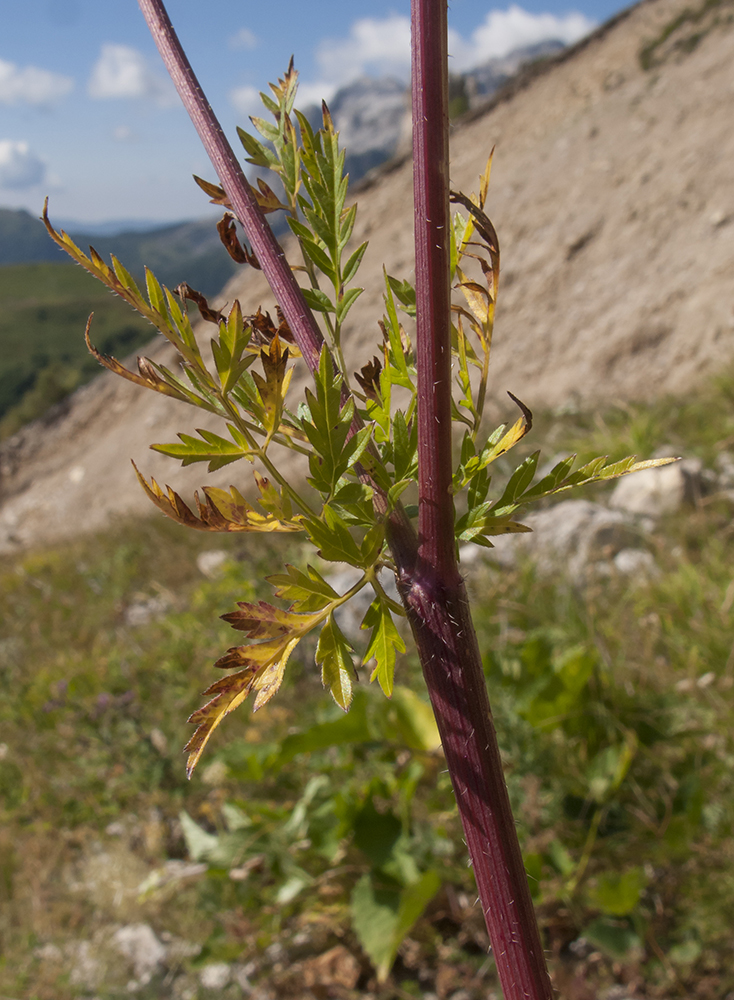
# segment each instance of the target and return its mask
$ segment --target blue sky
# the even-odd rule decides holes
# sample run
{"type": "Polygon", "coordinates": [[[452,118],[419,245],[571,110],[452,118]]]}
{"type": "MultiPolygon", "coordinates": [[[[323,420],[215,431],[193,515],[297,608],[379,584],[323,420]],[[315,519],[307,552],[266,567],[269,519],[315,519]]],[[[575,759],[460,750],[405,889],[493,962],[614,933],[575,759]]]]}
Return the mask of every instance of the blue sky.
{"type": "MultiPolygon", "coordinates": [[[[94,223],[112,219],[170,221],[206,215],[207,202],[190,179],[193,172],[214,179],[194,132],[166,76],[135,0],[28,0],[4,4],[0,37],[0,207],[25,208],[36,214],[48,193],[52,218],[94,223]]],[[[234,0],[169,0],[168,10],[202,84],[229,135],[257,109],[257,91],[282,72],[294,52],[305,99],[330,96],[337,87],[364,73],[407,75],[409,0],[363,0],[358,6],[341,0],[253,2],[234,0]]],[[[571,42],[621,7],[612,0],[581,0],[570,7],[552,0],[522,0],[522,5],[493,6],[486,0],[453,0],[449,9],[453,66],[462,70],[523,44],[559,36],[571,42]]]]}

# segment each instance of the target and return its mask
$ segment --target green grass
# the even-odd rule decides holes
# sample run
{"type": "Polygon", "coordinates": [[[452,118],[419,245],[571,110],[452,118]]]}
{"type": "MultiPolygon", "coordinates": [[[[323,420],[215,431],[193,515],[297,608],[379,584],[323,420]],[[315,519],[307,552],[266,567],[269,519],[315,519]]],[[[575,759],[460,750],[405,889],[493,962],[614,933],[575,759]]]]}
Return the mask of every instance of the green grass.
{"type": "MultiPolygon", "coordinates": [[[[389,703],[362,678],[356,707],[345,717],[324,694],[308,650],[292,662],[278,697],[254,716],[245,705],[219,728],[192,782],[185,782],[181,749],[191,730],[184,722],[216,675],[211,664],[236,637],[218,617],[236,601],[270,597],[262,578],[302,555],[294,539],[201,536],[157,518],[6,562],[0,571],[0,671],[2,675],[0,787],[0,994],[58,1000],[85,995],[69,978],[69,963],[42,962],[33,951],[51,942],[62,948],[118,924],[143,922],[203,949],[182,962],[180,975],[196,996],[197,968],[211,961],[255,962],[251,977],[281,996],[291,995],[310,957],[344,945],[360,962],[359,982],[348,998],[370,992],[382,999],[437,991],[437,980],[485,997],[494,979],[442,758],[424,749],[399,697],[389,703]],[[367,879],[393,895],[412,873],[437,872],[444,886],[408,936],[386,987],[378,987],[351,920],[356,890],[367,879]],[[207,876],[138,893],[140,883],[167,860],[190,856],[178,816],[183,811],[216,840],[207,876]],[[204,581],[195,566],[199,550],[225,548],[231,557],[221,578],[204,581]],[[128,608],[152,597],[166,606],[160,617],[136,628],[125,622],[128,608]],[[279,965],[266,948],[280,943],[290,957],[279,965]],[[99,872],[128,871],[123,887],[99,872]],[[233,881],[231,867],[250,873],[233,881]]],[[[482,568],[470,574],[476,622],[524,854],[561,997],[573,997],[573,976],[600,991],[613,983],[644,983],[646,997],[719,998],[734,989],[729,935],[734,917],[734,756],[732,704],[734,685],[731,501],[714,497],[663,522],[649,541],[661,575],[632,585],[614,576],[579,582],[539,576],[529,563],[511,572],[482,568]],[[568,949],[582,935],[587,949],[568,949]]],[[[619,457],[634,450],[644,457],[666,444],[713,467],[718,454],[731,447],[734,413],[731,383],[725,379],[684,400],[632,406],[594,415],[538,416],[534,447],[619,457]]],[[[398,664],[396,681],[426,698],[418,666],[410,655],[398,664]]],[[[125,995],[125,976],[116,966],[93,992],[103,1000],[125,995]]],[[[150,996],[171,997],[171,981],[153,981],[150,996]]]]}
{"type": "Polygon", "coordinates": [[[123,357],[151,339],[154,334],[152,327],[87,273],[72,263],[37,263],[24,265],[7,265],[0,267],[0,433],[0,439],[9,436],[25,423],[42,415],[48,408],[99,371],[99,366],[88,353],[84,341],[84,329],[90,313],[95,312],[91,332],[93,342],[101,351],[123,357]]]}

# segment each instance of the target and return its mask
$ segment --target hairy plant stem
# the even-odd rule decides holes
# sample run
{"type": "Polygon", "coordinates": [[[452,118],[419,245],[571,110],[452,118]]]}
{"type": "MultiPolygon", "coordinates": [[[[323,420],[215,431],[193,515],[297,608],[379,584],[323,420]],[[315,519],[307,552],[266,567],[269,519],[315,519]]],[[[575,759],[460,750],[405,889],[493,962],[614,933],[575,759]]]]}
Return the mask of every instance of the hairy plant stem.
{"type": "Polygon", "coordinates": [[[323,338],[283,252],[260,208],[241,167],[204,93],[184,52],[161,0],[139,0],[139,4],[160,54],[237,216],[243,226],[264,274],[292,330],[307,364],[312,372],[317,369],[323,338]]]}
{"type": "Polygon", "coordinates": [[[447,7],[446,0],[412,0],[412,76],[417,325],[416,344],[418,397],[419,509],[419,554],[412,578],[403,577],[401,589],[439,728],[499,975],[506,1000],[551,1000],[552,993],[509,800],[478,647],[465,590],[457,564],[454,540],[454,510],[451,489],[451,387],[447,7]]]}

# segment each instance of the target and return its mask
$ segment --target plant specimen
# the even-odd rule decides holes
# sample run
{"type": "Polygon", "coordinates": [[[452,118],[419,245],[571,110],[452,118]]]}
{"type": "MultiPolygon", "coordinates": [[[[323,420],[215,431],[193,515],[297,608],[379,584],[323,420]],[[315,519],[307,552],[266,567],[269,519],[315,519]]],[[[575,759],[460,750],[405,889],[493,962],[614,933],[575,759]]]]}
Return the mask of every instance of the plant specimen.
{"type": "Polygon", "coordinates": [[[218,724],[252,694],[254,711],[267,704],[281,684],[290,656],[306,634],[319,632],[315,656],[325,686],[345,711],[353,700],[354,650],[334,619],[337,609],[365,587],[374,595],[361,626],[371,634],[362,659],[389,698],[397,655],[406,649],[394,618],[406,615],[420,657],[458,806],[502,985],[507,999],[550,998],[551,989],[502,771],[479,650],[457,557],[459,542],[489,546],[494,535],[530,530],[514,519],[520,507],[577,485],[610,478],[653,464],[629,459],[609,465],[602,456],[574,471],[574,458],[565,459],[534,484],[538,453],[521,462],[498,493],[490,495],[490,466],[528,433],[532,414],[522,402],[516,423],[485,435],[483,418],[500,262],[498,237],[484,210],[489,180],[489,162],[474,197],[449,191],[446,0],[413,0],[413,92],[416,282],[386,275],[380,353],[350,379],[342,343],[346,318],[361,289],[354,283],[367,245],[351,246],[357,206],[348,204],[343,150],[326,105],[318,131],[296,107],[297,74],[292,66],[261,100],[272,119],[253,118],[257,136],[239,130],[248,162],[277,175],[278,193],[261,179],[251,187],[196,81],[160,0],[139,0],[154,37],[221,182],[198,182],[225,210],[219,233],[235,260],[262,269],[277,302],[277,312],[244,316],[237,301],[225,316],[185,284],[172,293],[147,272],[147,299],[118,259],[107,265],[92,249],[88,257],[44,217],[49,232],[74,258],[147,317],[180,353],[182,372],[140,358],[137,373],[93,350],[102,365],[136,383],[198,407],[223,419],[222,435],[205,430],[153,448],[186,464],[206,461],[211,471],[243,458],[255,464],[256,506],[234,486],[228,491],[206,486],[193,509],[178,494],[138,475],[151,500],[172,519],[203,531],[279,531],[304,533],[325,561],[348,564],[361,572],[356,584],[340,595],[313,566],[291,567],[269,579],[281,604],[243,602],[225,618],[247,641],[227,651],[215,665],[227,672],[208,689],[209,701],[189,719],[197,728],[187,747],[190,773],[218,724]],[[300,251],[302,287],[269,228],[264,214],[284,210],[300,251]],[[287,475],[273,456],[273,444],[308,456],[308,488],[287,475]],[[294,359],[305,362],[315,381],[295,410],[287,397],[294,359]],[[213,328],[212,361],[205,360],[186,312],[190,301],[213,328]],[[394,574],[401,603],[391,599],[382,582],[385,572],[394,574]],[[418,505],[405,507],[400,497],[418,479],[418,505]],[[457,519],[453,497],[466,494],[466,511],[457,519]],[[413,337],[401,323],[399,310],[416,323],[413,337]],[[233,216],[242,224],[250,247],[239,242],[233,216]],[[453,427],[461,431],[457,462],[453,457],[453,427]],[[450,214],[450,199],[466,211],[450,214]]]}

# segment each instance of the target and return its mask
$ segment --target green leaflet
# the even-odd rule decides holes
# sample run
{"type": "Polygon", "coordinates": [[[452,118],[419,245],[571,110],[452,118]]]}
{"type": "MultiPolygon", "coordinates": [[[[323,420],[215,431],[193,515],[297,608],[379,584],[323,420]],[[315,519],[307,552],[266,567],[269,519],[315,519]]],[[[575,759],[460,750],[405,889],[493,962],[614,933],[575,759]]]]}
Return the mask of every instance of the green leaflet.
{"type": "Polygon", "coordinates": [[[184,467],[199,462],[208,462],[208,471],[213,471],[242,458],[252,458],[253,453],[247,440],[239,430],[232,425],[227,425],[232,439],[228,440],[213,432],[202,429],[197,429],[198,438],[182,433],[178,434],[182,443],[160,444],[151,444],[151,449],[173,458],[179,459],[184,467]]]}
{"type": "Polygon", "coordinates": [[[405,652],[406,647],[395,625],[387,601],[379,594],[369,607],[361,625],[363,629],[372,628],[369,644],[364,656],[365,663],[374,658],[376,662],[370,678],[371,682],[377,679],[384,693],[390,698],[393,690],[394,671],[397,652],[405,652]]]}
{"type": "Polygon", "coordinates": [[[309,482],[317,490],[328,497],[334,492],[338,481],[360,458],[370,440],[371,428],[366,426],[349,438],[354,416],[354,404],[352,399],[342,406],[342,378],[335,373],[328,350],[323,348],[316,380],[316,395],[306,389],[307,409],[303,411],[301,426],[313,448],[309,464],[311,475],[309,482]]]}
{"type": "Polygon", "coordinates": [[[318,548],[321,556],[327,561],[344,562],[357,567],[363,567],[364,563],[361,551],[351,534],[345,521],[329,504],[325,504],[322,513],[322,518],[304,517],[302,523],[313,544],[318,548]]]}
{"type": "Polygon", "coordinates": [[[352,680],[354,669],[350,654],[353,649],[330,614],[321,631],[315,657],[317,662],[322,668],[322,682],[325,688],[328,688],[338,706],[345,711],[349,709],[352,699],[352,680]]]}
{"type": "Polygon", "coordinates": [[[306,573],[290,564],[286,564],[286,574],[277,574],[267,578],[268,582],[275,588],[275,596],[280,599],[291,601],[292,610],[305,612],[321,610],[340,596],[335,591],[312,566],[308,565],[306,573]]]}
{"type": "Polygon", "coordinates": [[[518,509],[528,503],[593,482],[602,482],[644,469],[663,466],[677,459],[667,458],[636,462],[634,455],[606,466],[606,459],[603,455],[587,463],[575,472],[571,472],[576,456],[572,456],[559,462],[548,474],[535,485],[531,485],[537,466],[540,453],[536,452],[515,469],[499,499],[492,501],[482,501],[488,491],[489,479],[481,468],[471,483],[468,495],[470,509],[456,521],[455,534],[458,541],[467,542],[472,541],[486,545],[488,536],[514,532],[525,532],[531,530],[511,519],[518,509]]]}

